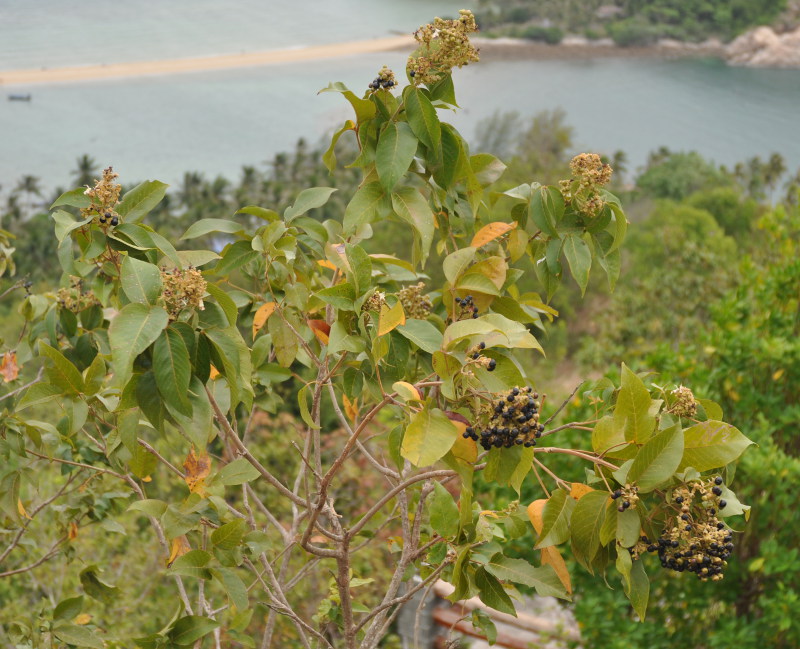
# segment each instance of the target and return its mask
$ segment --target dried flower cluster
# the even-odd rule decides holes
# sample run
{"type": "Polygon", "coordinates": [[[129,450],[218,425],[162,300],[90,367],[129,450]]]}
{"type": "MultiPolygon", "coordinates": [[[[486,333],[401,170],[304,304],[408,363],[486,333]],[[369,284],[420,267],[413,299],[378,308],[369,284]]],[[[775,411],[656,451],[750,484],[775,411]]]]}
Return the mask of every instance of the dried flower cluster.
{"type": "Polygon", "coordinates": [[[100,304],[99,301],[91,289],[87,291],[83,292],[82,279],[71,275],[70,279],[71,285],[68,287],[63,287],[58,290],[56,296],[59,306],[74,313],[77,313],[87,308],[100,304]]]}
{"type": "Polygon", "coordinates": [[[170,269],[161,268],[162,294],[164,306],[172,320],[176,319],[184,308],[193,308],[204,309],[203,298],[206,292],[207,284],[200,271],[192,267],[185,269],[174,268],[170,269]]]}
{"type": "Polygon", "coordinates": [[[84,194],[90,197],[92,202],[90,206],[80,210],[84,218],[96,216],[100,224],[119,225],[119,214],[115,211],[115,207],[119,201],[121,190],[121,185],[113,181],[119,176],[113,170],[111,166],[103,170],[102,178],[98,180],[93,188],[87,188],[84,194]]]}
{"type": "Polygon", "coordinates": [[[469,42],[469,34],[477,32],[477,26],[473,13],[468,10],[460,10],[459,19],[447,20],[436,17],[433,23],[421,26],[413,35],[421,47],[408,59],[407,68],[409,76],[413,78],[415,83],[428,84],[438,81],[444,75],[449,74],[454,67],[460,67],[479,60],[478,50],[469,42]]]}
{"type": "Polygon", "coordinates": [[[403,308],[404,312],[408,318],[417,319],[426,319],[432,310],[432,304],[430,298],[422,293],[425,287],[424,283],[421,282],[415,285],[406,287],[399,291],[398,296],[403,308]]]}
{"type": "Polygon", "coordinates": [[[673,390],[671,394],[675,398],[675,402],[668,408],[669,412],[679,417],[690,418],[694,417],[697,412],[697,402],[691,390],[687,387],[683,386],[679,386],[676,390],[673,390]]]}
{"type": "Polygon", "coordinates": [[[724,509],[728,503],[721,497],[723,479],[719,476],[710,480],[698,480],[677,488],[672,492],[674,509],[661,536],[656,543],[648,545],[647,551],[658,553],[662,567],[679,572],[689,571],[696,574],[699,579],[717,581],[722,579],[727,562],[734,548],[731,532],[717,517],[718,510],[724,509]]]}
{"type": "Polygon", "coordinates": [[[639,500],[638,493],[638,487],[626,483],[623,489],[617,489],[611,494],[611,498],[615,500],[620,499],[617,509],[622,512],[631,507],[635,507],[639,500]]]}
{"type": "Polygon", "coordinates": [[[504,447],[509,448],[516,445],[531,447],[535,446],[537,438],[541,437],[545,425],[539,423],[539,407],[538,394],[529,386],[517,387],[495,395],[497,401],[492,403],[480,413],[474,425],[467,428],[463,436],[479,442],[485,450],[504,447]]]}
{"type": "Polygon", "coordinates": [[[362,306],[362,312],[380,312],[382,307],[386,304],[385,292],[375,291],[364,303],[362,306]]]}
{"type": "Polygon", "coordinates": [[[568,180],[561,180],[560,187],[566,202],[571,205],[578,211],[589,217],[595,217],[601,212],[605,202],[598,191],[610,181],[613,171],[610,165],[603,163],[599,155],[592,153],[583,153],[574,157],[570,163],[572,178],[568,180]]]}

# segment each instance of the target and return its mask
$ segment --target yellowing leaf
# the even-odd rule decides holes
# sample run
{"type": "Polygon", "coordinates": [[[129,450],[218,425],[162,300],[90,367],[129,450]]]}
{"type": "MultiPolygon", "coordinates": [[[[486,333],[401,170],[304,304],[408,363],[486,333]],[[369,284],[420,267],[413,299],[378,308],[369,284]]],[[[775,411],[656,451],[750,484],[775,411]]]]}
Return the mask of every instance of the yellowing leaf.
{"type": "Polygon", "coordinates": [[[21,516],[30,520],[31,518],[27,513],[23,505],[22,501],[18,498],[17,508],[20,515],[21,516]]]}
{"type": "Polygon", "coordinates": [[[480,229],[474,236],[470,245],[476,248],[480,247],[501,236],[509,232],[517,227],[517,223],[492,222],[480,229]]]}
{"type": "Polygon", "coordinates": [[[7,352],[3,355],[3,359],[0,363],[0,374],[2,376],[5,383],[11,382],[17,378],[19,373],[19,369],[17,362],[16,352],[7,352]]]}
{"type": "Polygon", "coordinates": [[[406,317],[401,303],[397,302],[392,308],[385,304],[381,307],[379,318],[378,331],[378,335],[382,336],[390,332],[397,327],[406,323],[406,317]]]}
{"type": "Polygon", "coordinates": [[[405,400],[413,399],[417,400],[421,400],[421,396],[420,393],[416,387],[409,383],[404,381],[398,381],[393,384],[392,388],[399,396],[405,400]]]}
{"type": "Polygon", "coordinates": [[[258,308],[254,316],[252,329],[254,339],[257,333],[264,325],[275,310],[276,306],[276,302],[267,302],[258,308]]]}
{"type": "Polygon", "coordinates": [[[317,264],[322,267],[332,270],[336,271],[336,267],[334,264],[327,260],[317,260],[317,264]]]}
{"type": "Polygon", "coordinates": [[[588,493],[595,490],[587,485],[580,483],[572,483],[571,487],[570,494],[574,499],[579,500],[583,496],[588,493]]]}
{"type": "Polygon", "coordinates": [[[198,457],[193,446],[183,465],[185,472],[184,480],[188,486],[191,493],[196,493],[203,497],[207,495],[205,489],[205,478],[210,474],[210,459],[207,453],[203,451],[198,457]]]}
{"type": "Polygon", "coordinates": [[[537,534],[541,534],[543,526],[543,512],[547,499],[538,499],[530,504],[527,509],[529,518],[537,534]]]}
{"type": "Polygon", "coordinates": [[[454,422],[462,434],[457,438],[451,450],[453,456],[469,463],[474,463],[477,459],[478,451],[476,442],[470,438],[464,438],[462,424],[460,427],[458,422],[454,422]]]}
{"type": "Polygon", "coordinates": [[[783,375],[785,371],[782,367],[781,369],[777,370],[772,376],[773,381],[778,381],[783,375]]]}
{"type": "Polygon", "coordinates": [[[356,398],[351,401],[346,394],[343,394],[343,401],[345,414],[354,424],[358,416],[359,409],[358,402],[358,398],[356,398]]]}
{"type": "Polygon", "coordinates": [[[319,341],[324,345],[328,345],[329,341],[331,327],[328,323],[320,319],[308,319],[307,324],[319,341]]]}
{"type": "Polygon", "coordinates": [[[74,618],[74,623],[78,625],[86,625],[91,621],[92,617],[89,613],[83,613],[74,618]]]}
{"type": "Polygon", "coordinates": [[[191,549],[187,538],[184,534],[173,539],[171,545],[171,552],[166,564],[169,568],[177,558],[188,553],[191,549]]]}
{"type": "Polygon", "coordinates": [[[209,380],[215,380],[220,374],[220,373],[212,363],[210,366],[209,380]]]}
{"type": "Polygon", "coordinates": [[[75,539],[78,534],[78,525],[74,521],[69,523],[68,530],[68,538],[70,541],[75,539]]]}
{"type": "Polygon", "coordinates": [[[542,549],[542,565],[547,564],[552,566],[556,574],[565,588],[568,594],[572,595],[572,589],[570,576],[567,567],[561,554],[556,546],[550,546],[542,549]]]}

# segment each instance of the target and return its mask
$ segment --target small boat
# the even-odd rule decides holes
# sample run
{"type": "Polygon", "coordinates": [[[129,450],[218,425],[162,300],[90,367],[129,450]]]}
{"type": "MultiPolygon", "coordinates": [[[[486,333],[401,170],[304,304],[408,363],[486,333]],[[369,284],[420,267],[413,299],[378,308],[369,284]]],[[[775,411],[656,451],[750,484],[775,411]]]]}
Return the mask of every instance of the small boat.
{"type": "Polygon", "coordinates": [[[8,94],[8,101],[31,101],[33,95],[29,94],[8,94]]]}

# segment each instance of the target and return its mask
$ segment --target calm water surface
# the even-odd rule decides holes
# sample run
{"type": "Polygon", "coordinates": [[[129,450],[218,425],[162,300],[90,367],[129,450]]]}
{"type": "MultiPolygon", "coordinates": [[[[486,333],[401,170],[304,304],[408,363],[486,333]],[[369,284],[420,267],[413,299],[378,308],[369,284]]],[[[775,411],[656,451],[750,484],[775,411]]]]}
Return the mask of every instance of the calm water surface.
{"type": "MultiPolygon", "coordinates": [[[[136,79],[13,88],[18,92],[33,92],[32,103],[8,102],[0,95],[0,183],[7,188],[22,174],[40,175],[47,187],[68,184],[68,173],[79,155],[87,152],[103,164],[112,163],[127,181],[148,177],[176,183],[186,169],[237,177],[242,164],[258,164],[291,147],[301,135],[314,143],[349,116],[347,104],[336,94],[315,95],[318,89],[338,79],[357,89],[363,89],[383,63],[401,71],[406,57],[399,52],[317,62],[136,79]]],[[[644,162],[649,151],[662,145],[679,150],[694,149],[728,166],[749,156],[781,152],[794,170],[800,163],[800,71],[735,69],[715,61],[668,61],[623,58],[597,60],[485,62],[456,72],[457,95],[463,110],[445,117],[470,137],[478,121],[498,110],[518,110],[523,116],[561,106],[574,127],[577,150],[626,151],[634,168],[644,162]]],[[[31,2],[0,0],[0,76],[4,69],[181,57],[316,44],[385,36],[390,30],[410,31],[434,14],[455,13],[461,2],[334,0],[323,2],[269,3],[247,0],[229,2],[130,0],[124,3],[54,0],[31,2]]]]}

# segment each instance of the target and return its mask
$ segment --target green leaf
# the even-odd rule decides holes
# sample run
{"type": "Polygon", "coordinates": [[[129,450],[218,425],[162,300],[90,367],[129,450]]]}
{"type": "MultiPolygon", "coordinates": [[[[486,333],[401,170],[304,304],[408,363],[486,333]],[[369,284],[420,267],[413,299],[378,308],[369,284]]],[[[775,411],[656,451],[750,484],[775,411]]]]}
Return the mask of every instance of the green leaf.
{"type": "Polygon", "coordinates": [[[153,369],[158,389],[166,402],[188,418],[193,413],[188,397],[188,393],[191,375],[191,368],[188,350],[180,333],[176,330],[168,327],[155,342],[153,354],[153,369]]]}
{"type": "Polygon", "coordinates": [[[372,283],[372,265],[370,257],[364,249],[360,246],[347,243],[345,246],[346,256],[349,264],[352,271],[351,275],[355,288],[357,297],[363,295],[370,289],[372,283]]]}
{"type": "Polygon", "coordinates": [[[177,645],[184,646],[192,645],[192,644],[220,626],[219,622],[205,617],[192,615],[183,617],[176,621],[171,630],[169,635],[172,642],[177,645]]]}
{"type": "Polygon", "coordinates": [[[223,525],[212,532],[211,537],[212,544],[224,550],[231,550],[237,547],[248,530],[246,520],[241,518],[237,518],[232,521],[223,525]]]}
{"type": "Polygon", "coordinates": [[[247,459],[240,457],[226,465],[216,474],[214,482],[224,485],[238,485],[255,480],[260,476],[258,470],[249,463],[247,459]]]}
{"type": "Polygon", "coordinates": [[[392,205],[395,212],[400,218],[410,224],[415,232],[414,263],[424,266],[432,243],[435,228],[434,221],[434,215],[428,202],[417,189],[410,187],[402,187],[396,192],[392,194],[392,205]]]}
{"type": "Polygon", "coordinates": [[[534,588],[540,596],[551,596],[563,599],[570,599],[564,587],[551,565],[535,567],[522,559],[510,558],[497,554],[485,565],[486,570],[499,579],[528,586],[534,588]]]}
{"type": "Polygon", "coordinates": [[[608,493],[604,491],[592,491],[583,495],[577,503],[571,521],[571,537],[574,550],[579,553],[584,565],[589,565],[594,558],[600,546],[600,530],[605,518],[606,508],[609,498],[608,493]]]}
{"type": "Polygon", "coordinates": [[[103,649],[105,646],[104,642],[89,629],[85,627],[70,623],[60,622],[54,626],[53,633],[58,639],[65,643],[79,647],[88,647],[96,649],[103,649]]]}
{"type": "Polygon", "coordinates": [[[168,315],[163,308],[155,306],[149,307],[135,302],[124,307],[113,319],[109,327],[109,339],[116,378],[119,385],[124,385],[129,379],[134,359],[151,345],[168,325],[168,315]]]}
{"type": "Polygon", "coordinates": [[[79,574],[79,579],[85,593],[91,597],[99,601],[107,604],[112,602],[119,597],[119,588],[106,583],[100,579],[98,566],[92,564],[83,569],[79,574]]]}
{"type": "Polygon", "coordinates": [[[556,187],[548,186],[541,186],[532,195],[529,206],[529,215],[534,225],[540,230],[551,237],[558,238],[558,234],[557,225],[563,215],[565,208],[564,200],[562,194],[556,187]]]}
{"type": "Polygon", "coordinates": [[[85,390],[85,386],[83,377],[76,367],[58,350],[40,340],[39,343],[39,351],[41,355],[49,358],[52,362],[54,366],[48,368],[48,377],[52,383],[61,389],[62,393],[71,394],[80,394],[85,390]]]}
{"type": "Polygon", "coordinates": [[[234,221],[224,219],[210,218],[206,218],[198,221],[192,224],[182,236],[181,239],[185,240],[200,237],[214,232],[228,234],[236,234],[244,231],[244,226],[234,221]]]}
{"type": "Polygon", "coordinates": [[[336,160],[335,149],[336,145],[341,136],[346,132],[354,129],[355,125],[351,120],[347,120],[342,127],[335,132],[332,137],[331,142],[328,148],[322,156],[323,163],[332,175],[336,167],[337,158],[336,160]]]}
{"type": "Polygon", "coordinates": [[[79,208],[85,208],[91,206],[91,198],[86,194],[86,190],[83,186],[66,192],[60,195],[52,204],[49,209],[51,210],[62,205],[79,208]]]}
{"type": "Polygon", "coordinates": [[[693,426],[683,431],[684,445],[683,457],[677,469],[678,471],[690,466],[701,472],[722,467],[738,459],[747,447],[753,443],[735,427],[722,421],[710,420],[693,426]]]}
{"type": "Polygon", "coordinates": [[[57,240],[61,243],[71,232],[82,227],[91,222],[94,218],[94,214],[82,219],[76,221],[71,214],[63,210],[57,210],[51,215],[55,223],[55,232],[57,240]]]}
{"type": "Polygon", "coordinates": [[[440,409],[428,409],[427,407],[413,415],[404,435],[401,450],[401,455],[416,466],[429,466],[441,458],[450,450],[459,434],[458,429],[440,409]]]}
{"type": "Polygon", "coordinates": [[[431,354],[441,349],[443,337],[441,332],[431,323],[424,320],[412,319],[408,319],[405,325],[397,326],[396,331],[415,344],[421,349],[431,354]]]}
{"type": "Polygon", "coordinates": [[[434,482],[434,492],[429,503],[430,523],[433,530],[443,538],[449,538],[453,537],[457,534],[459,526],[459,510],[453,498],[446,488],[438,482],[434,482]]]}
{"type": "Polygon", "coordinates": [[[392,191],[399,181],[408,171],[417,150],[418,142],[410,126],[403,122],[399,123],[389,122],[381,133],[377,145],[375,161],[377,173],[382,186],[387,191],[392,191]]]}
{"type": "Polygon", "coordinates": [[[315,296],[338,309],[350,311],[354,310],[354,306],[353,302],[356,296],[355,290],[352,284],[348,282],[344,282],[318,291],[315,296]]]}
{"type": "Polygon", "coordinates": [[[338,190],[334,188],[324,187],[314,187],[303,190],[298,196],[294,204],[284,211],[284,218],[287,223],[291,222],[293,219],[306,213],[312,209],[323,206],[329,199],[332,193],[338,190]]]}
{"type": "Polygon", "coordinates": [[[478,589],[480,599],[488,606],[494,609],[516,617],[516,610],[509,596],[497,578],[481,566],[475,571],[475,583],[478,589]]]}
{"type": "Polygon", "coordinates": [[[644,622],[649,596],[650,583],[645,571],[644,565],[641,559],[633,562],[630,575],[630,588],[626,590],[626,594],[640,620],[644,622]]]}
{"type": "Polygon", "coordinates": [[[235,326],[238,318],[238,309],[232,298],[221,288],[215,284],[208,282],[206,285],[206,289],[223,310],[231,326],[235,326]]]}
{"type": "Polygon", "coordinates": [[[162,290],[162,283],[160,271],[155,265],[127,256],[123,260],[121,267],[120,277],[123,291],[130,301],[145,304],[154,304],[162,290]]]}
{"type": "Polygon", "coordinates": [[[376,113],[376,108],[375,104],[368,100],[364,99],[358,97],[341,82],[332,82],[327,87],[320,90],[318,94],[326,92],[338,92],[342,94],[352,106],[355,112],[357,120],[359,124],[374,117],[376,113]]]}
{"type": "Polygon", "coordinates": [[[496,643],[497,637],[497,629],[492,619],[487,613],[480,609],[477,608],[472,610],[471,619],[472,625],[481,630],[486,637],[488,643],[491,647],[496,643]]]}
{"type": "Polygon", "coordinates": [[[560,489],[552,494],[545,505],[542,515],[543,522],[541,533],[535,547],[536,549],[561,544],[569,538],[570,530],[569,531],[570,520],[577,502],[566,492],[560,489]]]}
{"type": "Polygon", "coordinates": [[[148,516],[159,517],[167,510],[167,503],[163,501],[155,499],[143,499],[145,500],[135,501],[129,506],[127,511],[140,511],[148,516]]]}
{"type": "Polygon", "coordinates": [[[458,279],[467,269],[473,261],[477,253],[477,248],[469,247],[457,250],[446,257],[443,262],[443,270],[446,278],[450,283],[454,285],[458,279]]]}
{"type": "Polygon", "coordinates": [[[83,605],[83,596],[76,596],[78,597],[69,598],[61,601],[56,607],[53,614],[53,619],[58,620],[63,619],[68,621],[73,619],[81,612],[83,605]]]}
{"type": "Polygon", "coordinates": [[[404,93],[405,97],[404,106],[406,111],[408,122],[414,134],[431,152],[435,156],[441,142],[441,126],[435,109],[422,90],[408,85],[409,90],[404,93]]]}
{"type": "Polygon", "coordinates": [[[632,507],[621,512],[617,511],[618,515],[616,521],[617,528],[615,536],[622,548],[629,548],[634,546],[640,538],[641,522],[639,514],[636,508],[632,507]]]}
{"type": "Polygon", "coordinates": [[[171,573],[177,574],[198,579],[211,579],[211,574],[207,567],[213,556],[208,552],[196,549],[188,552],[176,558],[169,569],[171,573]]]}
{"type": "Polygon", "coordinates": [[[159,181],[145,181],[140,184],[129,191],[123,196],[121,201],[116,207],[116,211],[127,223],[134,223],[140,220],[152,210],[163,198],[166,192],[168,185],[159,181]]]}
{"type": "Polygon", "coordinates": [[[684,438],[680,425],[676,424],[653,436],[638,452],[628,472],[627,478],[628,482],[636,483],[640,492],[647,493],[666,482],[679,467],[684,451],[684,438]]]}
{"type": "Polygon", "coordinates": [[[371,182],[360,187],[356,192],[346,207],[343,222],[343,232],[348,233],[353,232],[361,225],[375,221],[379,215],[379,208],[385,195],[385,191],[379,182],[371,182]]]}
{"type": "Polygon", "coordinates": [[[570,268],[571,273],[581,289],[581,295],[584,295],[588,284],[592,260],[591,250],[586,242],[579,235],[568,235],[564,240],[563,250],[570,268]]]}
{"type": "Polygon", "coordinates": [[[211,571],[214,577],[223,587],[231,603],[235,606],[238,611],[243,611],[248,608],[249,602],[247,594],[247,588],[238,575],[231,568],[216,568],[211,571]]]}
{"type": "Polygon", "coordinates": [[[634,373],[623,363],[621,373],[621,387],[618,395],[613,417],[615,426],[623,428],[626,441],[634,441],[639,444],[645,443],[650,437],[655,429],[656,421],[654,416],[650,414],[651,400],[650,394],[639,377],[634,373]]]}

